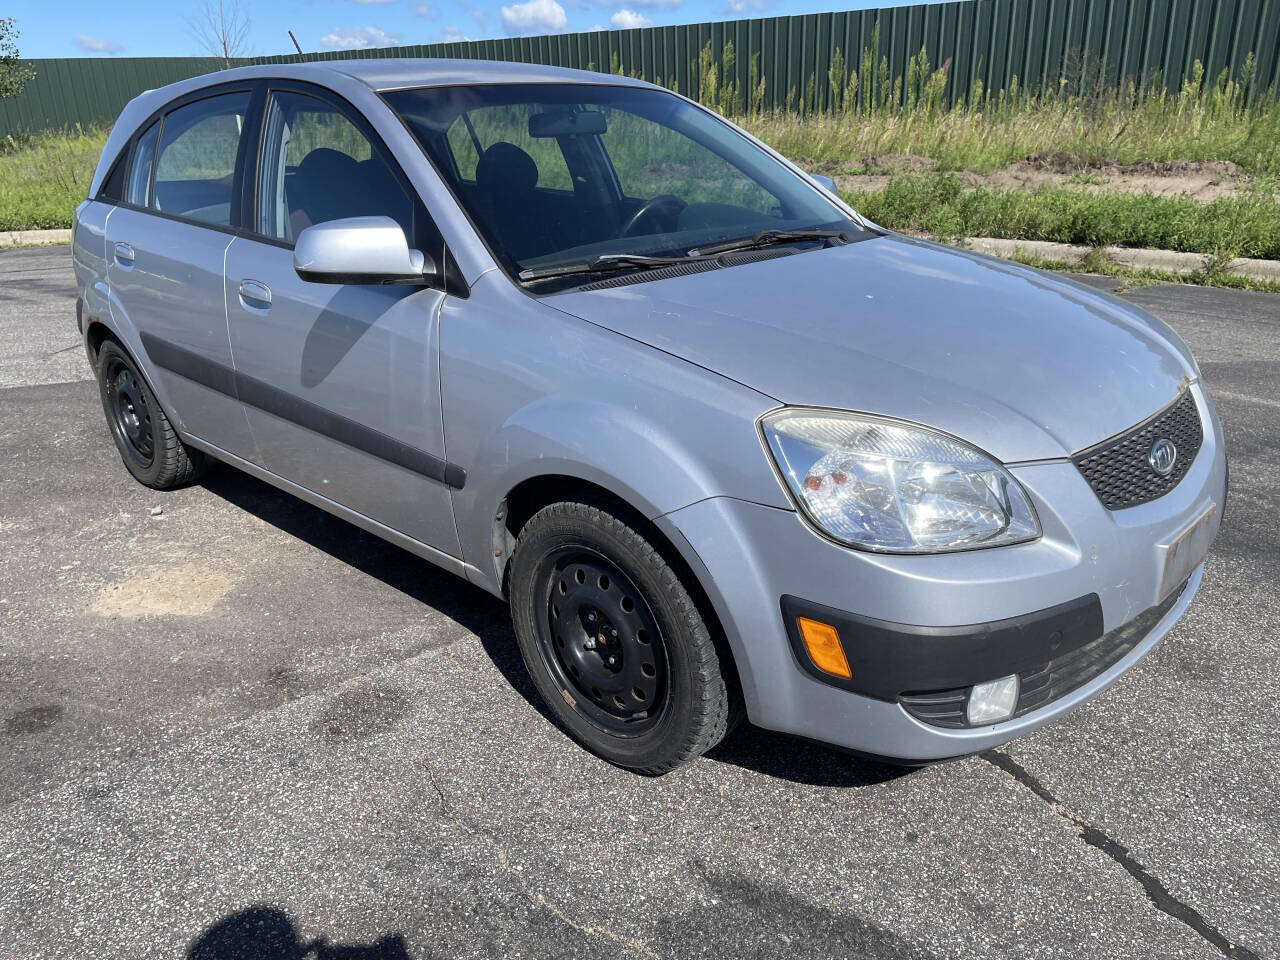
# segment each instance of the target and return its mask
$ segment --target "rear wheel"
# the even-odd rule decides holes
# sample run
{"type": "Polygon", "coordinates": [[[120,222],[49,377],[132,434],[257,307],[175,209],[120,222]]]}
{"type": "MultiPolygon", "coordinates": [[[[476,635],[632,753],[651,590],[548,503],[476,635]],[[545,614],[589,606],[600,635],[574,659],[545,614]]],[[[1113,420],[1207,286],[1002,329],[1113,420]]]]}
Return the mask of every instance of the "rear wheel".
{"type": "Polygon", "coordinates": [[[687,587],[652,542],[614,513],[585,503],[558,503],[541,510],[521,530],[513,557],[510,588],[514,625],[524,661],[543,699],[574,739],[608,761],[644,774],[661,774],[702,754],[720,741],[729,729],[731,688],[726,657],[722,657],[687,587]]]}
{"type": "Polygon", "coordinates": [[[170,489],[193,482],[205,469],[206,459],[202,453],[186,446],[180,439],[131,358],[116,341],[106,340],[98,353],[98,379],[103,407],[112,435],[126,468],[139,482],[156,489],[170,489]]]}

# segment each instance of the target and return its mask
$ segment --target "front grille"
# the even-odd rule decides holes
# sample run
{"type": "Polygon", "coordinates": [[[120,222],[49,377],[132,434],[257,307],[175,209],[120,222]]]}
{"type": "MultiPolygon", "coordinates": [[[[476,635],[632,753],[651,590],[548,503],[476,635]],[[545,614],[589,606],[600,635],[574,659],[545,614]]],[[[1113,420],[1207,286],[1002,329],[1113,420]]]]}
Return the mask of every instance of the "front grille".
{"type": "Polygon", "coordinates": [[[1072,459],[1103,504],[1110,510],[1118,510],[1155,500],[1172,490],[1187,473],[1203,442],[1203,429],[1194,397],[1188,389],[1180,398],[1152,417],[1122,434],[1075,454],[1072,459]],[[1160,437],[1168,438],[1178,449],[1173,471],[1165,477],[1159,476],[1147,461],[1152,445],[1160,437]]]}
{"type": "MultiPolygon", "coordinates": [[[[1185,582],[1160,603],[1148,609],[1127,623],[1082,646],[1043,663],[1019,672],[1019,699],[1013,716],[1018,717],[1047,705],[1084,685],[1112,667],[1137,646],[1172,608],[1187,587],[1185,582]]],[[[954,728],[967,727],[966,710],[970,687],[900,695],[899,701],[906,710],[918,719],[935,726],[954,728]]]]}

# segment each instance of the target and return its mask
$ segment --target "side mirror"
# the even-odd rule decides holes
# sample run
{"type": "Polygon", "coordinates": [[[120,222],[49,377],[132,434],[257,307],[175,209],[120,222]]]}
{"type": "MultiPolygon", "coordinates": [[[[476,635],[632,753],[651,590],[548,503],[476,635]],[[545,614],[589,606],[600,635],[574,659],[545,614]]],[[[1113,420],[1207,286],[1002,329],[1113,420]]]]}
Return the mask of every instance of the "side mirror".
{"type": "Polygon", "coordinates": [[[813,173],[809,173],[810,178],[815,181],[820,185],[833,194],[837,193],[837,188],[834,180],[830,177],[824,175],[813,173]]]}
{"type": "Polygon", "coordinates": [[[431,258],[419,251],[409,249],[405,235],[399,224],[384,215],[334,220],[314,225],[303,230],[297,238],[294,251],[294,269],[301,278],[310,282],[340,284],[427,283],[436,278],[438,268],[431,258]]]}

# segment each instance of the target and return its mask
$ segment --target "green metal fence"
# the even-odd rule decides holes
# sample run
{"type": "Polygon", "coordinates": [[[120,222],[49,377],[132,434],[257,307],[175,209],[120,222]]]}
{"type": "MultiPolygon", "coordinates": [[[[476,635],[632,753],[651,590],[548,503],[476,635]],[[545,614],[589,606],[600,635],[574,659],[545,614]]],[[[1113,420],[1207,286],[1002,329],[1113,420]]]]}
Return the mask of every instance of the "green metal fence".
{"type": "MultiPolygon", "coordinates": [[[[451,57],[531,62],[633,74],[697,97],[714,66],[720,88],[735,90],[741,106],[769,109],[823,109],[847,86],[850,72],[860,71],[857,95],[907,97],[913,59],[923,48],[931,65],[947,67],[945,98],[950,104],[980,89],[989,92],[1018,87],[1033,91],[1061,82],[1113,85],[1126,79],[1147,81],[1158,76],[1171,90],[1179,87],[1199,60],[1209,80],[1226,70],[1238,80],[1251,53],[1254,70],[1248,97],[1275,96],[1280,86],[1280,0],[961,0],[904,7],[626,30],[396,47],[387,49],[244,59],[236,63],[270,63],[362,57],[451,57]],[[845,80],[834,83],[833,65],[845,80]]],[[[0,101],[0,134],[110,122],[128,100],[140,91],[220,68],[222,62],[208,57],[29,60],[37,75],[17,98],[0,101]]]]}

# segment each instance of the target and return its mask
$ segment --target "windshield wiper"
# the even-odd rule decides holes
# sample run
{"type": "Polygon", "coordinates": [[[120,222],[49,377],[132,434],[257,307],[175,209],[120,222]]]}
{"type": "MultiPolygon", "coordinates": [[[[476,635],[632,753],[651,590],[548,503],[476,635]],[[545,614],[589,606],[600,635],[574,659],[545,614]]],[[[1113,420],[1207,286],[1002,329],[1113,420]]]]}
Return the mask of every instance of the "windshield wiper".
{"type": "Polygon", "coordinates": [[[850,231],[819,228],[767,229],[747,237],[692,249],[685,255],[672,257],[621,253],[600,255],[588,261],[538,268],[526,269],[519,272],[518,277],[523,283],[571,275],[601,273],[627,269],[656,269],[734,251],[759,248],[781,243],[811,240],[839,240],[847,243],[850,231]]]}
{"type": "Polygon", "coordinates": [[[797,229],[768,229],[760,231],[751,236],[695,248],[689,251],[690,256],[707,256],[742,250],[756,249],[782,243],[810,240],[838,239],[843,242],[848,242],[850,231],[819,228],[799,228],[797,229]]]}
{"type": "Polygon", "coordinates": [[[547,267],[521,270],[518,275],[519,279],[526,282],[571,275],[609,272],[624,269],[656,269],[688,261],[691,257],[687,256],[671,257],[664,257],[635,254],[602,254],[589,261],[547,267]]]}

